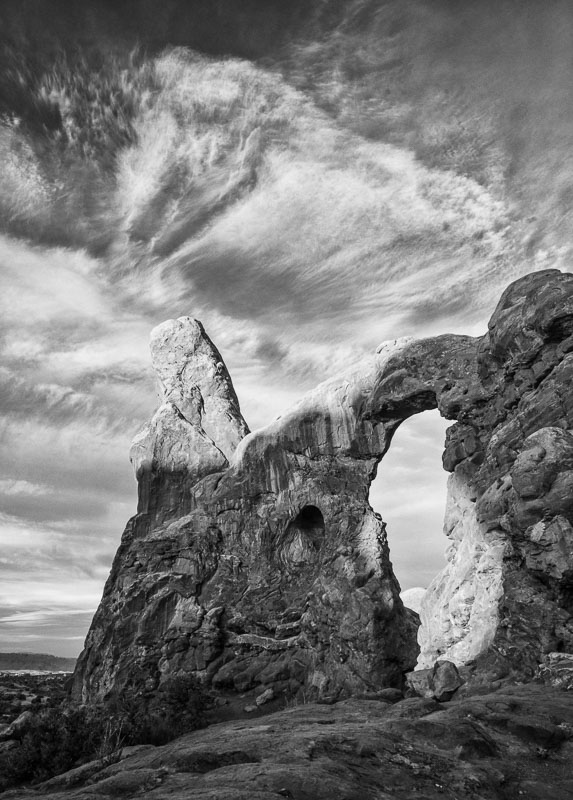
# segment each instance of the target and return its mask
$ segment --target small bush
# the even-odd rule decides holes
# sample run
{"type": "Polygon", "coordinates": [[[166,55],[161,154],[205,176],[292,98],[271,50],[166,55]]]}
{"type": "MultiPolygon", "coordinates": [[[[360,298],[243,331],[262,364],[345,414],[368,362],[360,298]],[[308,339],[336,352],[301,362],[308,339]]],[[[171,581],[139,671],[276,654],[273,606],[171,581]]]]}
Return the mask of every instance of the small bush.
{"type": "Polygon", "coordinates": [[[34,714],[19,734],[19,746],[0,755],[0,791],[27,782],[40,782],[88,761],[99,759],[104,763],[111,763],[118,758],[123,746],[135,744],[164,744],[182,734],[201,727],[207,697],[188,676],[168,679],[153,695],[146,697],[136,692],[126,692],[104,706],[78,707],[63,703],[54,708],[33,708],[34,714]]]}
{"type": "Polygon", "coordinates": [[[96,751],[102,740],[104,726],[103,711],[80,708],[39,710],[21,731],[19,747],[12,749],[0,757],[0,785],[2,789],[28,781],[41,781],[72,768],[78,762],[89,760],[96,751]]]}
{"type": "Polygon", "coordinates": [[[122,720],[124,744],[148,744],[161,745],[184,733],[197,729],[203,725],[207,698],[203,691],[190,676],[177,676],[167,680],[149,697],[145,697],[140,694],[124,692],[107,706],[117,720],[122,720]]]}

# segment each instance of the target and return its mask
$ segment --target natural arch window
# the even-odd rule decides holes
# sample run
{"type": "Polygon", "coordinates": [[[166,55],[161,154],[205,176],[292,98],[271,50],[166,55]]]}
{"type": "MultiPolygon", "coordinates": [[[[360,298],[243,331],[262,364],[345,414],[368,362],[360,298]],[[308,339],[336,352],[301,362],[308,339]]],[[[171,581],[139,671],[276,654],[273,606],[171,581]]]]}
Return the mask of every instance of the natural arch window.
{"type": "Polygon", "coordinates": [[[448,542],[442,531],[446,501],[446,487],[448,475],[443,469],[441,459],[444,447],[445,431],[452,423],[442,418],[436,410],[422,412],[407,419],[397,430],[388,451],[378,466],[377,476],[370,488],[370,503],[381,515],[387,525],[391,561],[402,590],[425,589],[446,564],[445,553],[448,542]]]}
{"type": "Polygon", "coordinates": [[[296,517],[289,523],[285,532],[284,544],[281,551],[281,559],[288,569],[295,569],[315,559],[317,555],[324,537],[325,528],[324,517],[319,508],[313,505],[306,505],[300,511],[296,517]]]}

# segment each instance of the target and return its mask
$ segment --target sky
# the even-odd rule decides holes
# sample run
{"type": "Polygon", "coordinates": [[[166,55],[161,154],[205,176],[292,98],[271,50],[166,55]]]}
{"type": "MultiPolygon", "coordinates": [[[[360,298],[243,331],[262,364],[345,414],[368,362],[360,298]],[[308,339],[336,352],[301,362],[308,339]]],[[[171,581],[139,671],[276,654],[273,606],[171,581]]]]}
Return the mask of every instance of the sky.
{"type": "MultiPolygon", "coordinates": [[[[135,511],[136,487],[128,459],[130,440],[157,404],[148,350],[149,330],[164,320],[186,314],[200,319],[227,362],[248,426],[261,427],[310,388],[376,348],[384,339],[454,333],[482,335],[502,289],[517,276],[550,266],[569,271],[573,206],[573,11],[566,2],[448,2],[444,0],[272,2],[214,3],[166,1],[70,3],[63,0],[4,1],[0,15],[0,650],[78,655],[126,522],[135,511]]],[[[447,542],[441,531],[446,479],[440,460],[447,422],[428,412],[401,427],[371,489],[371,503],[387,522],[393,564],[402,587],[426,586],[442,565],[447,542]]]]}

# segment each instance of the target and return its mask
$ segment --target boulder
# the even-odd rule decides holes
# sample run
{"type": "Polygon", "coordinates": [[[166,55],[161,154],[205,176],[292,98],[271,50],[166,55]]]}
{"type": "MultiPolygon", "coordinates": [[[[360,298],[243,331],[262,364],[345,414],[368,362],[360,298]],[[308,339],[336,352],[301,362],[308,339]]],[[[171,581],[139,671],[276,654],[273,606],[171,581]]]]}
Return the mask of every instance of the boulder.
{"type": "Polygon", "coordinates": [[[434,698],[440,702],[450,700],[455,691],[462,686],[464,682],[459,673],[454,663],[446,660],[442,660],[435,663],[432,673],[433,693],[434,698]]]}
{"type": "Polygon", "coordinates": [[[406,677],[406,683],[412,693],[424,698],[431,698],[441,702],[449,701],[456,691],[465,683],[460,675],[456,666],[452,661],[440,660],[435,662],[432,668],[421,669],[408,673],[406,677]]]}
{"type": "Polygon", "coordinates": [[[20,738],[23,733],[29,724],[33,720],[34,716],[32,711],[27,710],[22,713],[9,725],[0,734],[0,741],[3,741],[20,738]]]}

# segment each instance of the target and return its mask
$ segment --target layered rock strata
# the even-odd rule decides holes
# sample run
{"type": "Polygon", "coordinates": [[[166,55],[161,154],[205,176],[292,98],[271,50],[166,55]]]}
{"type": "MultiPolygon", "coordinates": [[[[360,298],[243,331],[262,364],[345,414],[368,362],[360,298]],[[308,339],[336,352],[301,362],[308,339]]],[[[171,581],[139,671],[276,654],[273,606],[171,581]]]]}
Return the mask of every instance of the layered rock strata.
{"type": "Polygon", "coordinates": [[[417,617],[403,606],[390,562],[384,523],[368,504],[369,485],[397,427],[411,415],[432,407],[454,422],[447,435],[443,463],[451,473],[447,510],[448,564],[426,593],[422,608],[420,667],[445,657],[459,665],[476,659],[521,672],[533,671],[546,651],[573,650],[573,400],[570,389],[573,366],[573,276],[548,270],[522,278],[506,290],[483,338],[451,335],[386,343],[371,357],[318,387],[266,428],[249,434],[224,364],[199,323],[187,318],[167,322],[152,333],[152,357],[162,385],[163,404],[135,441],[132,456],[140,488],[139,512],[128,524],[75,673],[75,695],[85,700],[96,700],[128,688],[153,691],[166,676],[185,672],[222,691],[267,690],[329,698],[399,683],[417,659],[417,617]]]}

